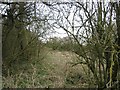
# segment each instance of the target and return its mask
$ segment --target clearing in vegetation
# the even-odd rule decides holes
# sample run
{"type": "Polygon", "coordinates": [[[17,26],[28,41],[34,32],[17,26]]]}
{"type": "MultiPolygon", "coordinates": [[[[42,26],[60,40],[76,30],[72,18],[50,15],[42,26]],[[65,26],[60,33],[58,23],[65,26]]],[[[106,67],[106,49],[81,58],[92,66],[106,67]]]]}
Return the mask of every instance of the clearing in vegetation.
{"type": "MultiPolygon", "coordinates": [[[[74,63],[77,59],[77,55],[71,52],[65,51],[52,50],[47,48],[44,51],[45,55],[46,54],[43,60],[42,61],[38,60],[32,61],[28,63],[24,64],[21,66],[17,65],[15,68],[17,68],[17,72],[15,73],[18,73],[14,75],[9,73],[9,71],[8,70],[8,75],[5,79],[5,77],[3,77],[3,87],[15,88],[19,88],[23,87],[30,88],[34,87],[35,88],[60,88],[67,87],[65,88],[72,87],[88,87],[88,82],[91,77],[88,78],[84,70],[88,69],[87,68],[86,66],[81,64],[74,66],[73,65],[73,61],[74,63]]],[[[16,70],[16,69],[15,69],[12,71],[16,70]]]]}

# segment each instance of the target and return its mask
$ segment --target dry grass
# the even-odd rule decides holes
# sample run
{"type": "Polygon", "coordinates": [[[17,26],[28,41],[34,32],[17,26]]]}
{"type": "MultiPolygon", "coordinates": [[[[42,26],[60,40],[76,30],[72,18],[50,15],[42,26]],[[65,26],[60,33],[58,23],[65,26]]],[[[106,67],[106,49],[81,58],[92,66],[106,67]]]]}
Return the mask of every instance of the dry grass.
{"type": "MultiPolygon", "coordinates": [[[[42,62],[36,61],[35,60],[33,65],[33,62],[28,64],[30,64],[30,67],[25,70],[24,69],[19,72],[18,74],[12,75],[8,72],[8,73],[7,77],[3,77],[3,87],[21,88],[25,87],[30,88],[46,88],[50,87],[55,88],[72,87],[88,87],[88,82],[91,77],[90,76],[88,80],[88,78],[84,70],[88,70],[86,66],[84,65],[77,65],[73,67],[72,67],[71,63],[75,62],[76,60],[77,59],[75,54],[71,52],[61,51],[63,52],[57,51],[53,51],[49,49],[47,49],[48,52],[46,56],[42,62]]],[[[87,72],[89,71],[85,71],[87,72]]],[[[27,65],[26,66],[27,68],[27,65]]]]}
{"type": "Polygon", "coordinates": [[[63,51],[62,52],[58,51],[49,51],[47,59],[45,61],[45,65],[48,67],[46,67],[48,71],[46,72],[49,72],[49,75],[54,77],[59,78],[55,80],[58,80],[51,83],[55,84],[57,82],[58,85],[54,87],[85,87],[87,86],[88,88],[88,83],[89,79],[93,78],[92,77],[91,75],[91,77],[87,77],[88,70],[86,65],[80,65],[80,64],[73,67],[72,68],[72,64],[70,63],[75,63],[75,61],[77,61],[76,55],[77,57],[77,55],[71,52],[63,51]],[[71,80],[68,80],[69,79],[71,80]]]}

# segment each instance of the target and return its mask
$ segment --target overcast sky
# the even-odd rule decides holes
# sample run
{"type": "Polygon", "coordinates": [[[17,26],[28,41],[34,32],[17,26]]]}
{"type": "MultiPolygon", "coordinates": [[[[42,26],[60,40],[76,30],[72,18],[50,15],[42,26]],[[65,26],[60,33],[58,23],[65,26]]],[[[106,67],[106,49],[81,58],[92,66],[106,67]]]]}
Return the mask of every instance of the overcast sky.
{"type": "MultiPolygon", "coordinates": [[[[58,33],[54,33],[49,36],[55,37],[53,36],[60,37],[66,37],[67,36],[66,32],[62,29],[57,29],[56,27],[55,31],[58,33]]],[[[97,3],[97,1],[104,1],[106,6],[108,3],[108,2],[112,1],[115,2],[115,1],[119,2],[119,0],[71,0],[74,1],[81,1],[85,3],[87,1],[88,2],[92,2],[93,1],[97,3]]],[[[74,12],[74,7],[73,9],[72,7],[71,12],[69,16],[69,21],[72,22],[73,14],[72,12],[74,12]]],[[[79,25],[80,27],[80,23],[76,23],[75,21],[75,25],[79,25]]],[[[78,20],[81,20],[79,18],[78,16],[78,20]]],[[[85,12],[81,12],[81,14],[83,13],[85,12]]],[[[69,1],[67,0],[66,0],[64,1],[69,1]]],[[[86,18],[85,16],[84,18],[86,18]]],[[[90,7],[90,6],[89,5],[89,7],[90,7]]],[[[96,5],[96,7],[97,7],[97,6],[96,5]]],[[[103,7],[104,7],[104,6],[103,5],[103,7]]],[[[108,15],[109,15],[109,14],[108,13],[108,15]]]]}
{"type": "MultiPolygon", "coordinates": [[[[55,32],[57,33],[52,33],[47,37],[55,37],[53,36],[60,37],[66,37],[67,36],[66,32],[62,29],[61,28],[59,29],[55,28],[55,32]]],[[[104,0],[59,0],[61,1],[65,1],[63,2],[68,1],[77,1],[84,2],[88,1],[89,2],[94,1],[95,2],[100,1],[104,1],[104,0]]],[[[73,15],[73,13],[71,13],[75,10],[73,9],[72,8],[70,15],[69,16],[69,20],[72,21],[73,15]]],[[[117,1],[118,3],[119,0],[110,0],[112,1],[117,1]]],[[[111,1],[109,0],[105,0],[107,2],[111,1]]],[[[9,0],[2,0],[5,1],[11,1],[9,0]]],[[[15,0],[18,1],[22,1],[20,0],[15,0]]],[[[26,1],[30,1],[32,0],[28,0],[26,1]]],[[[36,0],[34,1],[38,1],[40,0],[36,0]]],[[[43,12],[46,13],[46,11],[43,12]]],[[[46,0],[42,0],[44,1],[46,0]]],[[[50,0],[48,0],[50,1],[52,0],[50,0]]],[[[54,1],[56,0],[53,0],[54,1]]]]}

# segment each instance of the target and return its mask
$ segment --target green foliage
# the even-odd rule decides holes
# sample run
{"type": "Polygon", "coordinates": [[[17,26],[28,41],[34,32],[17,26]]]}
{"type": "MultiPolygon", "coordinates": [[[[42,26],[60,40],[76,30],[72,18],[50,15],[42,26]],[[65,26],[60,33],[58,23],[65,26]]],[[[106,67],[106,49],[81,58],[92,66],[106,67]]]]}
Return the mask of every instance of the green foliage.
{"type": "Polygon", "coordinates": [[[46,44],[46,46],[53,49],[53,50],[66,51],[75,51],[73,52],[79,51],[79,45],[73,42],[72,43],[70,39],[69,38],[69,37],[60,38],[54,37],[55,38],[51,38],[46,44]]]}
{"type": "MultiPolygon", "coordinates": [[[[46,74],[47,76],[47,73],[45,69],[42,64],[39,63],[41,62],[37,63],[39,62],[33,63],[36,61],[30,61],[32,62],[27,62],[27,65],[26,63],[21,65],[22,66],[15,66],[17,67],[14,69],[19,68],[19,69],[13,74],[11,74],[11,72],[8,68],[8,72],[6,78],[4,75],[3,78],[3,87],[6,88],[33,88],[37,87],[38,88],[43,86],[45,82],[45,80],[44,82],[45,78],[43,78],[46,74]],[[20,70],[20,67],[22,67],[21,68],[20,70]]],[[[35,60],[38,61],[40,60],[35,60]]]]}
{"type": "Polygon", "coordinates": [[[6,8],[6,11],[7,17],[3,19],[3,23],[2,42],[3,46],[2,49],[2,53],[3,59],[2,57],[3,63],[3,75],[5,75],[7,74],[7,70],[10,69],[16,68],[15,66],[19,64],[21,65],[28,62],[28,61],[36,59],[42,59],[43,57],[40,58],[40,56],[42,45],[41,41],[37,38],[39,38],[37,33],[34,31],[30,31],[32,30],[28,28],[29,26],[30,25],[26,23],[33,21],[32,20],[32,19],[27,18],[31,16],[31,7],[33,6],[27,7],[30,5],[21,1],[18,5],[15,3],[13,3],[11,4],[9,9],[7,10],[6,8]],[[19,15],[16,15],[17,14],[19,15]]]}

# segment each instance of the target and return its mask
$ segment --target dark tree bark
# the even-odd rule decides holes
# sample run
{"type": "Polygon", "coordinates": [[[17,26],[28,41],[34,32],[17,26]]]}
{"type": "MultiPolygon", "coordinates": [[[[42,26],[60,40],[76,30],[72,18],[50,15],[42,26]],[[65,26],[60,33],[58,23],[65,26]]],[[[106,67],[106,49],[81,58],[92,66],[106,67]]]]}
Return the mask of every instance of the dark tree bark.
{"type": "MultiPolygon", "coordinates": [[[[118,49],[117,47],[118,53],[120,50],[120,2],[119,4],[117,3],[115,4],[116,8],[115,6],[116,12],[116,18],[117,30],[117,34],[118,36],[117,41],[118,49]]],[[[120,54],[119,52],[118,54],[118,60],[120,66],[120,54]]]]}
{"type": "MultiPolygon", "coordinates": [[[[112,73],[113,71],[112,76],[112,80],[114,84],[117,80],[117,76],[120,68],[119,69],[120,63],[120,3],[115,2],[113,5],[115,6],[113,6],[116,14],[116,18],[117,32],[117,39],[115,43],[116,43],[117,47],[118,48],[115,48],[117,52],[117,59],[115,55],[114,58],[114,62],[113,69],[112,73]]],[[[120,83],[120,80],[119,81],[120,83]]],[[[119,84],[119,86],[120,86],[120,85],[119,84]]]]}

